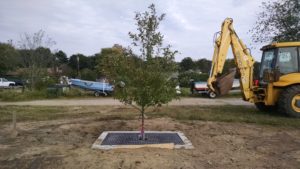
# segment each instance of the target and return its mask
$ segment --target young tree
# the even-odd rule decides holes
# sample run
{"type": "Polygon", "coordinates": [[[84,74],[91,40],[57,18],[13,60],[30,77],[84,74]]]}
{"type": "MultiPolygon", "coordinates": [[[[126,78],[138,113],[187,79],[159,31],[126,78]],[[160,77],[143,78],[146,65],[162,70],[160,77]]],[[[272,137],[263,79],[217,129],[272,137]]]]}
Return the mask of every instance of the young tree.
{"type": "Polygon", "coordinates": [[[45,68],[49,67],[49,64],[53,63],[53,56],[49,48],[50,47],[56,43],[50,38],[45,36],[45,32],[42,30],[40,30],[32,35],[31,35],[27,33],[24,33],[21,37],[19,44],[21,56],[23,61],[23,65],[27,68],[27,78],[29,78],[30,82],[30,89],[35,89],[36,87],[36,82],[40,80],[45,73],[45,68]]]}
{"type": "Polygon", "coordinates": [[[123,53],[110,57],[102,58],[103,68],[109,77],[115,80],[115,86],[114,97],[124,103],[135,107],[141,114],[141,118],[142,122],[141,127],[140,139],[145,139],[144,128],[144,116],[147,109],[152,106],[156,106],[167,103],[176,97],[175,82],[171,79],[171,75],[176,71],[176,65],[174,61],[174,55],[178,52],[169,50],[171,45],[163,46],[163,36],[158,30],[161,22],[164,18],[165,14],[158,15],[154,4],[151,4],[148,8],[149,10],[142,13],[136,13],[135,17],[137,28],[137,32],[135,33],[129,32],[129,36],[133,40],[132,45],[133,47],[138,49],[138,54],[133,54],[131,47],[123,53]]]}
{"type": "Polygon", "coordinates": [[[274,1],[263,2],[261,7],[262,11],[258,15],[256,23],[250,32],[252,33],[252,38],[254,42],[258,43],[264,42],[279,41],[300,41],[300,0],[278,0],[274,1]]]}

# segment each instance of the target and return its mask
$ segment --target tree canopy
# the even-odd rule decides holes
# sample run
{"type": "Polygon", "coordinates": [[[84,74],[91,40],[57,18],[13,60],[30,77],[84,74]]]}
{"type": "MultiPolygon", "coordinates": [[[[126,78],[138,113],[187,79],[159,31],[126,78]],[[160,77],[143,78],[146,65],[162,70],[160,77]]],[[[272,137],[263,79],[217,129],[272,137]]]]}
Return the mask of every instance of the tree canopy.
{"type": "Polygon", "coordinates": [[[180,70],[183,71],[193,70],[195,67],[194,61],[193,61],[191,57],[187,57],[185,58],[181,61],[179,65],[180,65],[180,70]]]}
{"type": "Polygon", "coordinates": [[[54,54],[60,65],[61,64],[67,64],[68,62],[68,58],[66,54],[61,50],[60,50],[54,54]]]}
{"type": "Polygon", "coordinates": [[[109,48],[102,48],[100,53],[96,55],[95,54],[96,60],[96,68],[98,72],[99,75],[103,77],[105,76],[109,76],[112,78],[116,77],[117,75],[113,73],[118,73],[113,70],[114,69],[113,64],[114,66],[114,61],[118,60],[119,57],[123,57],[125,54],[126,49],[119,45],[114,45],[113,47],[109,48]]]}
{"type": "Polygon", "coordinates": [[[261,12],[257,15],[257,20],[254,26],[250,31],[252,34],[252,38],[254,42],[260,42],[258,43],[264,42],[279,41],[277,42],[286,41],[300,41],[300,0],[278,0],[276,1],[272,1],[262,2],[261,8],[261,12]]]}
{"type": "Polygon", "coordinates": [[[23,65],[26,69],[25,74],[26,78],[30,81],[29,85],[30,89],[36,89],[36,83],[41,80],[43,76],[47,73],[45,69],[53,63],[55,59],[49,48],[50,47],[55,44],[55,40],[54,42],[50,37],[46,36],[45,32],[43,30],[39,30],[39,31],[33,34],[30,34],[26,33],[22,34],[21,38],[19,42],[19,48],[22,50],[21,55],[23,63],[23,65]]]}
{"type": "Polygon", "coordinates": [[[0,43],[0,75],[5,73],[10,70],[14,70],[17,67],[18,63],[18,59],[19,53],[12,45],[5,43],[0,43]]]}
{"type": "Polygon", "coordinates": [[[72,55],[69,59],[69,63],[68,63],[71,68],[75,70],[77,70],[77,66],[78,62],[77,63],[77,58],[79,58],[79,70],[87,68],[92,69],[94,69],[95,63],[95,59],[94,57],[96,56],[91,56],[89,57],[82,54],[76,54],[72,55]]]}

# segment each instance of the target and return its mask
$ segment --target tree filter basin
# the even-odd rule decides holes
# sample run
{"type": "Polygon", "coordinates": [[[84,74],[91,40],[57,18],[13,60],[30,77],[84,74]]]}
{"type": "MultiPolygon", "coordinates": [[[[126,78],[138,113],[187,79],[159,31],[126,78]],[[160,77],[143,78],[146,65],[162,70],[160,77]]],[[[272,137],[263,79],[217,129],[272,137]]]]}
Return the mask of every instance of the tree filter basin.
{"type": "Polygon", "coordinates": [[[193,148],[193,147],[190,141],[185,137],[183,133],[179,132],[163,131],[146,131],[145,134],[145,139],[141,140],[139,136],[141,132],[137,131],[105,131],[107,132],[103,132],[95,142],[92,147],[94,149],[105,149],[128,148],[141,148],[145,147],[166,148],[172,149],[177,148],[182,148],[189,149],[193,148]]]}

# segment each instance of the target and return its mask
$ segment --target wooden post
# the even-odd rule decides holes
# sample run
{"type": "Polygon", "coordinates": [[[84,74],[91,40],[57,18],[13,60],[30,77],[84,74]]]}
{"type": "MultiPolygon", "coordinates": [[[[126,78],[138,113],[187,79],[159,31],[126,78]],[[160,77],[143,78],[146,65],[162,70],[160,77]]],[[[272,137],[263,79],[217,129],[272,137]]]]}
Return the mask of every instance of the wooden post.
{"type": "Polygon", "coordinates": [[[16,112],[13,112],[12,117],[12,126],[13,124],[12,129],[12,134],[11,132],[12,136],[15,136],[13,137],[17,136],[18,132],[17,134],[16,123],[16,112]]]}
{"type": "Polygon", "coordinates": [[[16,128],[16,114],[17,113],[13,112],[13,129],[15,132],[16,128]]]}

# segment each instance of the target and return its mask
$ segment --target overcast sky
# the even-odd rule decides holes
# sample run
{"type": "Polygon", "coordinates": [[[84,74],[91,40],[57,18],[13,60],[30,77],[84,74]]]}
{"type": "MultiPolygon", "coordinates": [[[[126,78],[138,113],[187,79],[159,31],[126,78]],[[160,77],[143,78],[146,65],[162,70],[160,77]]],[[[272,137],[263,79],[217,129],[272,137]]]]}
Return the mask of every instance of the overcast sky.
{"type": "MultiPolygon", "coordinates": [[[[16,43],[20,38],[20,34],[26,32],[31,34],[41,29],[45,31],[47,35],[56,41],[56,45],[52,47],[52,51],[56,49],[65,51],[68,56],[78,53],[86,55],[92,55],[99,52],[101,48],[110,47],[114,44],[120,44],[126,46],[130,45],[131,41],[128,36],[128,31],[135,31],[134,18],[135,11],[144,12],[151,2],[155,4],[159,13],[166,13],[167,15],[160,28],[161,32],[165,35],[165,43],[171,45],[181,53],[176,56],[177,62],[186,57],[191,57],[195,60],[202,58],[211,59],[213,52],[213,36],[215,32],[220,31],[220,26],[222,22],[226,17],[230,17],[234,19],[234,26],[240,38],[250,47],[251,40],[249,32],[255,22],[256,16],[260,9],[261,0],[158,0],[154,1],[146,0],[0,0],[0,41],[5,42],[11,38],[16,43]]],[[[256,45],[256,49],[252,49],[252,55],[258,60],[261,54],[259,50],[260,45],[256,45]]]]}

